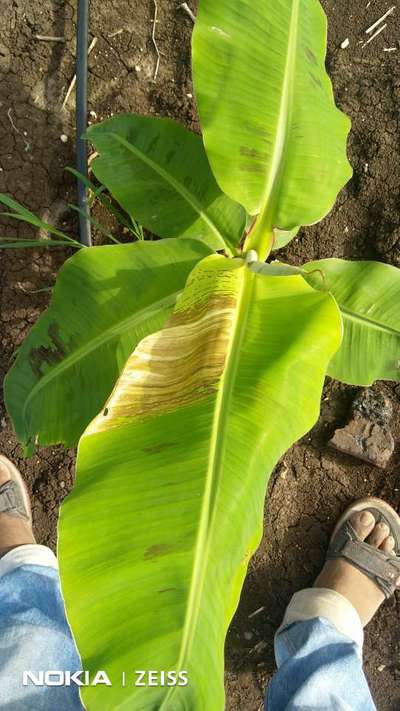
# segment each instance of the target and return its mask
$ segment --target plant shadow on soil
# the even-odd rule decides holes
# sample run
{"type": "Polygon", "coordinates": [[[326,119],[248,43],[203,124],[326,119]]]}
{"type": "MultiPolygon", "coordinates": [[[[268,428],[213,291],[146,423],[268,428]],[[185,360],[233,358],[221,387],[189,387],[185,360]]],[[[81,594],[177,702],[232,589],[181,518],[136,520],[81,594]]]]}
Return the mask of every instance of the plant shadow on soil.
{"type": "MultiPolygon", "coordinates": [[[[315,430],[285,455],[271,477],[265,513],[265,530],[262,543],[250,566],[241,601],[227,639],[227,711],[257,711],[262,708],[265,685],[274,670],[273,636],[292,593],[311,584],[322,563],[334,521],[349,502],[363,495],[378,495],[400,507],[399,452],[384,472],[326,449],[330,432],[345,421],[354,390],[328,381],[325,389],[321,418],[315,430]]],[[[400,141],[399,137],[400,81],[396,53],[385,54],[382,49],[396,44],[396,24],[389,24],[384,36],[362,53],[357,41],[371,22],[382,14],[377,0],[364,9],[354,0],[324,0],[330,21],[328,67],[334,82],[337,102],[354,119],[349,149],[355,176],[340,196],[332,213],[320,224],[305,230],[279,257],[297,265],[307,260],[333,256],[354,259],[379,259],[400,267],[400,217],[398,206],[400,179],[400,141]],[[340,44],[349,35],[350,51],[340,50],[340,44]]],[[[73,135],[73,115],[57,110],[73,74],[75,19],[73,5],[55,0],[15,0],[0,19],[0,191],[7,192],[46,219],[76,229],[65,203],[76,201],[71,177],[64,173],[64,166],[74,164],[72,139],[65,145],[60,142],[60,134],[73,135]],[[33,33],[66,36],[66,44],[52,45],[31,41],[33,33]],[[22,135],[12,128],[8,110],[13,120],[22,135]]],[[[160,2],[159,45],[163,54],[158,84],[151,82],[155,56],[150,37],[152,7],[150,0],[116,3],[92,1],[92,35],[98,36],[98,44],[90,59],[90,107],[100,119],[117,112],[130,110],[170,116],[184,122],[189,128],[198,129],[190,79],[190,19],[176,11],[174,0],[160,2]]],[[[25,251],[0,253],[1,339],[0,367],[2,378],[9,367],[13,353],[48,302],[48,293],[35,293],[52,283],[67,254],[62,250],[50,253],[25,251]]],[[[39,541],[55,547],[58,506],[73,484],[74,452],[58,447],[40,449],[31,460],[24,461],[0,402],[0,448],[20,466],[32,493],[35,528],[39,541]]],[[[398,599],[387,603],[367,630],[365,656],[366,669],[379,711],[394,711],[400,707],[400,647],[398,599]]],[[[395,407],[393,434],[398,444],[400,437],[400,387],[379,384],[390,396],[395,407]]],[[[27,226],[5,220],[3,234],[35,234],[27,226]]]]}
{"type": "MultiPolygon", "coordinates": [[[[57,104],[62,82],[57,75],[64,45],[32,42],[32,33],[41,31],[34,10],[21,3],[15,3],[13,8],[9,7],[0,20],[1,39],[0,58],[0,192],[6,192],[49,222],[60,225],[67,216],[67,203],[73,180],[63,174],[65,164],[73,164],[73,145],[63,146],[59,135],[68,131],[69,122],[59,112],[47,109],[57,104]],[[46,59],[52,73],[37,69],[46,59]]],[[[1,326],[0,377],[2,381],[12,361],[13,354],[48,303],[48,292],[43,290],[53,286],[56,273],[71,251],[61,249],[53,250],[0,250],[0,320],[1,326]]],[[[58,506],[63,496],[73,482],[73,452],[65,454],[62,448],[43,450],[30,460],[24,461],[7,418],[3,400],[0,404],[0,449],[20,466],[33,496],[33,513],[38,541],[54,545],[58,506]]],[[[1,218],[1,235],[32,238],[38,235],[34,227],[6,218],[1,218]]],[[[55,22],[46,26],[46,34],[64,36],[65,18],[63,3],[53,3],[59,11],[55,22]]],[[[52,2],[46,13],[51,16],[52,2]]],[[[70,220],[66,228],[73,227],[70,220]]]]}

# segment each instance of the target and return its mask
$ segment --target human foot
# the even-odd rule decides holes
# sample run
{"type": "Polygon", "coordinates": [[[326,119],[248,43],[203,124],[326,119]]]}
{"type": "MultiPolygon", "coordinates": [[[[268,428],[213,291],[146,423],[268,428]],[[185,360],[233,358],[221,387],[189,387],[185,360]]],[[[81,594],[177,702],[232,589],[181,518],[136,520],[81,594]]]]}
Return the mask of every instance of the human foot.
{"type": "Polygon", "coordinates": [[[22,507],[27,511],[27,518],[20,515],[0,512],[0,558],[14,548],[23,545],[36,543],[32,530],[31,515],[28,495],[19,474],[12,464],[4,457],[0,455],[0,504],[2,487],[9,481],[15,481],[17,488],[17,497],[19,493],[18,489],[21,489],[22,507]]]}
{"type": "MultiPolygon", "coordinates": [[[[359,569],[341,557],[327,560],[321,572],[315,582],[314,587],[321,588],[328,588],[339,592],[351,602],[357,611],[364,626],[370,621],[385,598],[385,594],[375,582],[359,569]]],[[[382,522],[377,522],[373,514],[369,511],[359,511],[353,513],[348,520],[360,540],[366,543],[376,550],[380,550],[388,556],[392,556],[396,561],[395,540],[388,525],[382,522]]],[[[396,583],[398,589],[400,589],[400,571],[396,583]]]]}

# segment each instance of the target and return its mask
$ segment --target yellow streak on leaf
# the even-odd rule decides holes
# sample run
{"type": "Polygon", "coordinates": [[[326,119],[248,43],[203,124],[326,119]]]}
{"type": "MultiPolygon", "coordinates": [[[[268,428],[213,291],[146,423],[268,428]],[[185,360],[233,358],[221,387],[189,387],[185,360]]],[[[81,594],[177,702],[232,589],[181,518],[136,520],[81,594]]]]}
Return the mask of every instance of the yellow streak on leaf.
{"type": "Polygon", "coordinates": [[[104,409],[91,424],[87,430],[87,434],[108,430],[121,425],[123,420],[134,417],[143,417],[164,413],[204,398],[216,392],[223,370],[234,317],[236,300],[230,296],[213,296],[208,302],[203,302],[198,310],[192,307],[185,312],[181,311],[173,315],[164,329],[142,340],[129,359],[113,392],[104,409]]]}

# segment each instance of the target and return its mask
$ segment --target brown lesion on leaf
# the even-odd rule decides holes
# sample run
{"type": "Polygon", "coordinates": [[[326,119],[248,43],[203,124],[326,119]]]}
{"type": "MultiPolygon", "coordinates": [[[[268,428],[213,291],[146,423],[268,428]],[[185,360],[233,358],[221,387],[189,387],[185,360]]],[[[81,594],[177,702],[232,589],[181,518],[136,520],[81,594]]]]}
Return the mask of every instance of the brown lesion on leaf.
{"type": "Polygon", "coordinates": [[[200,295],[196,305],[187,307],[181,310],[176,310],[168,320],[164,328],[173,328],[179,325],[184,325],[196,320],[197,321],[201,320],[211,311],[220,309],[222,306],[226,309],[234,309],[236,305],[236,298],[234,297],[214,295],[203,299],[202,300],[200,295]]]}
{"type": "Polygon", "coordinates": [[[145,551],[144,555],[144,559],[147,560],[162,557],[169,553],[173,550],[173,546],[168,544],[156,544],[151,546],[145,551]]]}
{"type": "Polygon", "coordinates": [[[55,320],[49,324],[48,331],[48,335],[52,345],[47,347],[45,346],[41,346],[37,348],[32,348],[28,356],[31,368],[36,377],[40,379],[44,374],[42,369],[44,365],[50,366],[55,365],[64,359],[67,354],[65,345],[62,341],[60,334],[60,329],[59,325],[55,320]]]}
{"type": "Polygon", "coordinates": [[[171,588],[167,588],[156,591],[160,594],[168,592],[173,592],[177,590],[177,588],[173,587],[169,587],[171,588]]]}
{"type": "Polygon", "coordinates": [[[314,53],[309,47],[305,47],[305,53],[310,62],[315,66],[318,66],[318,63],[316,57],[314,53]]]}
{"type": "Polygon", "coordinates": [[[265,165],[260,163],[261,164],[253,163],[242,163],[238,165],[240,166],[239,167],[242,172],[249,173],[257,173],[261,174],[265,173],[265,165]]]}
{"type": "Polygon", "coordinates": [[[165,450],[166,449],[168,449],[177,445],[177,442],[167,442],[163,443],[159,443],[148,447],[143,447],[142,451],[149,454],[157,454],[165,450]]]}
{"type": "Polygon", "coordinates": [[[240,154],[243,156],[256,159],[256,160],[265,161],[265,154],[261,152],[256,149],[247,147],[248,146],[241,146],[240,149],[240,154]]]}
{"type": "Polygon", "coordinates": [[[253,123],[244,122],[243,127],[252,134],[259,137],[264,139],[268,139],[270,136],[268,130],[259,125],[257,125],[253,123]]]}
{"type": "Polygon", "coordinates": [[[312,81],[318,88],[322,89],[324,88],[322,83],[320,79],[317,77],[311,72],[309,72],[309,75],[312,81]]]}

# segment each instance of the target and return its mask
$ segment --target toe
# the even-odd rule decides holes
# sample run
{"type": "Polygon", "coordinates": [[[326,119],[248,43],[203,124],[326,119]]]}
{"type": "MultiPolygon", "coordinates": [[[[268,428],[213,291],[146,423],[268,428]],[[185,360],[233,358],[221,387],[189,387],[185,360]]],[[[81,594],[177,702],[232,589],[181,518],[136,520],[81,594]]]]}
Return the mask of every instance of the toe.
{"type": "Polygon", "coordinates": [[[372,532],[365,541],[371,546],[379,548],[383,543],[390,535],[390,530],[387,524],[380,522],[374,528],[372,532]]]}
{"type": "Polygon", "coordinates": [[[394,536],[389,536],[389,537],[385,539],[381,545],[381,549],[388,555],[395,555],[395,541],[393,537],[394,536]]]}
{"type": "Polygon", "coordinates": [[[8,468],[6,464],[1,461],[0,462],[0,486],[6,482],[7,481],[11,479],[11,476],[8,468]]]}
{"type": "Polygon", "coordinates": [[[365,540],[373,530],[375,525],[375,519],[372,513],[368,511],[358,512],[353,514],[351,518],[351,523],[354,529],[361,540],[365,540]]]}

